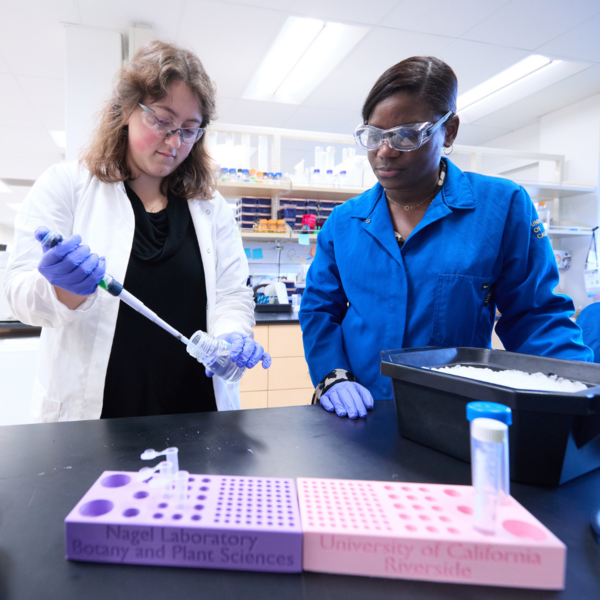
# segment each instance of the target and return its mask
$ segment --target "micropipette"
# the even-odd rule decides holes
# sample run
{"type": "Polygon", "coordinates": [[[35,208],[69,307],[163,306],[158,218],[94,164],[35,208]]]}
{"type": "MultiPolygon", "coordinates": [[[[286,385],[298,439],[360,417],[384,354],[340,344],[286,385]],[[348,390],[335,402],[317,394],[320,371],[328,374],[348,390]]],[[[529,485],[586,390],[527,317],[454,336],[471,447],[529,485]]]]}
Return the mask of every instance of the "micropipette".
{"type": "MultiPolygon", "coordinates": [[[[126,304],[175,337],[186,345],[189,345],[189,340],[157,315],[138,299],[124,289],[123,285],[110,275],[105,274],[99,284],[99,286],[113,296],[117,297],[126,304]]],[[[49,231],[41,241],[42,246],[46,246],[52,248],[63,241],[63,236],[49,231]]]]}

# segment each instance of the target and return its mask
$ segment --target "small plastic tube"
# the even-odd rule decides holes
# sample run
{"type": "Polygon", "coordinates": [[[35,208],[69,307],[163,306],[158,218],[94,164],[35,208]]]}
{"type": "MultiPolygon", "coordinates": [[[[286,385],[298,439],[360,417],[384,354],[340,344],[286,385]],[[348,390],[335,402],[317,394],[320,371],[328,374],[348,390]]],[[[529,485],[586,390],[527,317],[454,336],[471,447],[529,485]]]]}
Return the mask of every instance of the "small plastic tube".
{"type": "MultiPolygon", "coordinates": [[[[502,404],[498,403],[479,401],[475,401],[467,404],[466,412],[467,418],[471,423],[471,431],[473,420],[477,418],[487,418],[499,421],[506,424],[508,426],[512,425],[512,412],[511,408],[502,404]]],[[[500,487],[501,491],[501,504],[506,505],[510,503],[510,473],[509,450],[509,440],[507,434],[503,446],[503,455],[501,481],[500,487]]],[[[471,447],[471,453],[473,456],[473,448],[471,447]]],[[[473,441],[473,437],[471,437],[471,445],[473,441]]]]}
{"type": "Polygon", "coordinates": [[[188,488],[189,472],[182,470],[176,473],[175,478],[175,497],[177,508],[184,509],[186,506],[188,498],[188,488]]]}
{"type": "Polygon", "coordinates": [[[140,457],[143,460],[152,460],[160,456],[164,456],[166,460],[170,461],[173,466],[172,476],[179,470],[178,455],[178,448],[174,447],[169,447],[162,451],[157,451],[153,449],[148,449],[143,452],[140,457]]]}
{"type": "Polygon", "coordinates": [[[472,449],[471,461],[472,465],[472,481],[475,495],[474,512],[474,528],[484,534],[493,535],[496,531],[496,523],[497,509],[500,502],[500,492],[502,476],[502,468],[504,445],[508,429],[507,425],[499,421],[487,418],[477,418],[472,421],[471,435],[472,449]]]}
{"type": "Polygon", "coordinates": [[[165,449],[163,453],[166,460],[172,463],[172,474],[175,475],[179,471],[178,452],[178,447],[170,447],[165,449]]]}
{"type": "Polygon", "coordinates": [[[173,485],[173,464],[169,461],[163,461],[158,464],[160,471],[161,482],[164,487],[165,497],[169,497],[172,495],[173,485]]]}

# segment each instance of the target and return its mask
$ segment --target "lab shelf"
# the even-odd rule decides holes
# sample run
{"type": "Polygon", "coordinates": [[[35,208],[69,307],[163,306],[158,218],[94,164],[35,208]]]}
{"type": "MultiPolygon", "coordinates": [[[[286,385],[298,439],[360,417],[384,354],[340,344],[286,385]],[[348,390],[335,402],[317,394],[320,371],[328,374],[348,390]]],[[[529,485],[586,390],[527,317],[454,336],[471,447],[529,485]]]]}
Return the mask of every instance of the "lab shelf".
{"type": "Polygon", "coordinates": [[[584,236],[588,236],[592,235],[592,228],[584,227],[565,227],[558,226],[554,227],[550,227],[548,231],[548,235],[556,237],[567,237],[584,236]]]}
{"type": "Polygon", "coordinates": [[[219,182],[217,186],[218,191],[226,198],[250,197],[273,198],[277,197],[283,193],[290,190],[290,182],[283,182],[278,184],[243,182],[219,182]]]}
{"type": "Polygon", "coordinates": [[[241,236],[242,240],[252,242],[271,241],[275,241],[279,240],[284,241],[290,241],[290,232],[286,231],[284,234],[283,232],[277,233],[252,233],[250,232],[246,233],[242,232],[241,236]]]}
{"type": "Polygon", "coordinates": [[[254,242],[269,241],[289,241],[291,236],[291,228],[286,224],[286,232],[254,232],[248,231],[244,232],[243,229],[241,233],[242,240],[247,241],[254,242]]]}
{"type": "MultiPolygon", "coordinates": [[[[311,233],[313,234],[308,234],[309,242],[312,243],[316,243],[318,233],[311,233]]],[[[299,240],[299,236],[301,232],[292,232],[291,235],[291,240],[296,242],[299,240]]]]}
{"type": "Polygon", "coordinates": [[[325,186],[315,186],[309,185],[297,186],[292,183],[290,191],[281,195],[281,199],[288,198],[301,198],[321,200],[340,201],[346,201],[363,193],[366,189],[357,187],[351,188],[337,188],[325,186]]]}
{"type": "Polygon", "coordinates": [[[597,192],[596,186],[573,185],[537,182],[535,181],[523,181],[515,180],[515,182],[524,187],[530,196],[537,200],[551,200],[557,198],[562,199],[589,193],[593,193],[597,192]]]}
{"type": "Polygon", "coordinates": [[[358,187],[354,188],[337,188],[325,186],[315,186],[309,185],[297,186],[288,181],[277,184],[241,182],[219,182],[217,188],[220,193],[225,197],[233,198],[242,197],[285,198],[300,198],[339,201],[345,201],[361,194],[366,190],[358,187]]]}

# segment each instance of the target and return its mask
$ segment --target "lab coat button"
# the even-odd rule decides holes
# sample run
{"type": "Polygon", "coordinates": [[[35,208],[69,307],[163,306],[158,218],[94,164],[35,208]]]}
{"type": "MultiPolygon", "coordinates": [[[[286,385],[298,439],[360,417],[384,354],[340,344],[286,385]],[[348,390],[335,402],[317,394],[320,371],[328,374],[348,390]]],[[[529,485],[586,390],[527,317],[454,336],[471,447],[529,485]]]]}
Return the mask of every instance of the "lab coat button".
{"type": "Polygon", "coordinates": [[[206,210],[206,214],[210,214],[210,210],[206,210]]]}
{"type": "Polygon", "coordinates": [[[210,253],[211,251],[209,247],[207,250],[207,253],[210,253]]]}
{"type": "Polygon", "coordinates": [[[366,223],[370,223],[371,221],[372,220],[368,219],[367,218],[366,223]]]}

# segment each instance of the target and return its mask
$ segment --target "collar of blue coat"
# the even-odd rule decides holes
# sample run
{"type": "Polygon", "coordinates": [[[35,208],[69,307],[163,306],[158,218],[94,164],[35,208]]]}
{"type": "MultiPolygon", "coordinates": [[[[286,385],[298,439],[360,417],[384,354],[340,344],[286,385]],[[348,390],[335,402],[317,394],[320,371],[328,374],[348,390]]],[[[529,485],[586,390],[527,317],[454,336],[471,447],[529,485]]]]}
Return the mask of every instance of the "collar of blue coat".
{"type": "MultiPolygon", "coordinates": [[[[476,198],[470,182],[467,176],[457,167],[450,161],[443,158],[447,165],[447,170],[445,182],[441,192],[434,200],[432,206],[441,202],[452,210],[467,210],[474,209],[476,205],[476,198]]],[[[352,216],[363,220],[369,218],[374,211],[380,199],[384,198],[384,190],[379,182],[374,187],[359,196],[360,200],[356,205],[352,216]]]]}

